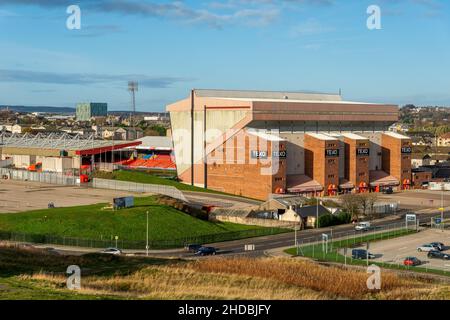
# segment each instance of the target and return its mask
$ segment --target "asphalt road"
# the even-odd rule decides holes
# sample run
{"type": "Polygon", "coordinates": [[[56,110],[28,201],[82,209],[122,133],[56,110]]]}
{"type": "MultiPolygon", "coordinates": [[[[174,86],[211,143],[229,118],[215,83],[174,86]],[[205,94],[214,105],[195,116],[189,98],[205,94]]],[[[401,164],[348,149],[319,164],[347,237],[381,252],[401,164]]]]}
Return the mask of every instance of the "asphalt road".
{"type": "MultiPolygon", "coordinates": [[[[214,247],[218,250],[217,255],[222,256],[244,255],[251,257],[260,257],[265,255],[265,251],[275,249],[295,246],[295,232],[289,232],[287,233],[279,234],[253,238],[208,244],[201,244],[214,247]],[[255,245],[255,251],[245,251],[245,245],[255,245]]],[[[310,229],[297,232],[297,240],[299,244],[320,241],[322,233],[333,234],[333,239],[337,239],[348,236],[361,235],[365,235],[376,232],[387,231],[390,229],[401,227],[399,226],[406,221],[404,214],[390,219],[376,220],[371,223],[373,230],[366,232],[356,232],[353,225],[337,226],[332,228],[310,229]]],[[[152,251],[150,255],[156,257],[167,257],[190,258],[197,257],[192,253],[188,253],[181,250],[152,251]]],[[[92,249],[68,248],[58,247],[53,250],[60,254],[71,255],[79,255],[91,252],[99,252],[101,249],[92,249]]],[[[429,223],[431,218],[439,215],[436,213],[425,213],[418,215],[418,219],[421,224],[429,223]]],[[[127,250],[126,253],[134,253],[142,255],[143,251],[138,252],[131,250],[127,250]]],[[[450,218],[450,210],[444,213],[445,218],[450,218]]],[[[53,247],[50,245],[41,247],[53,247]]]]}
{"type": "MultiPolygon", "coordinates": [[[[281,234],[261,237],[210,244],[207,246],[212,246],[218,249],[218,254],[223,255],[236,255],[263,256],[266,250],[281,248],[295,245],[295,236],[294,232],[290,232],[281,234]],[[255,245],[255,251],[245,251],[245,245],[255,245]]],[[[359,235],[363,232],[355,232],[353,224],[331,228],[310,229],[297,232],[297,242],[302,243],[316,241],[320,241],[323,233],[329,234],[333,231],[333,239],[337,239],[354,234],[359,235]]],[[[381,220],[372,222],[373,231],[362,233],[365,235],[374,232],[379,232],[384,229],[397,227],[406,220],[404,215],[399,215],[397,219],[393,220],[381,220]]],[[[421,224],[425,223],[429,223],[431,218],[436,216],[437,213],[423,214],[418,215],[418,219],[421,224]]],[[[444,217],[450,219],[450,211],[446,211],[444,217]]],[[[192,254],[186,254],[182,256],[188,257],[193,255],[192,254]]]]}

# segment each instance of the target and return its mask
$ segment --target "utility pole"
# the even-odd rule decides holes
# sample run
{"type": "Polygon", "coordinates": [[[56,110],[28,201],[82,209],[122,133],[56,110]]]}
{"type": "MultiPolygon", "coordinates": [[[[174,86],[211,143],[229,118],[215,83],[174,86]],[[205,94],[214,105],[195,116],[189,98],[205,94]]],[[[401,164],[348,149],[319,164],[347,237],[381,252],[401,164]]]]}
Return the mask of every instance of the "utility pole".
{"type": "Polygon", "coordinates": [[[149,252],[149,213],[150,212],[146,211],[146,216],[147,220],[146,225],[146,255],[148,258],[149,252]]]}
{"type": "Polygon", "coordinates": [[[442,231],[443,233],[445,228],[444,219],[444,189],[445,187],[443,182],[441,185],[441,209],[440,207],[441,213],[441,225],[442,231]]]}
{"type": "Polygon", "coordinates": [[[316,213],[316,228],[319,228],[319,198],[317,198],[316,213]]]}

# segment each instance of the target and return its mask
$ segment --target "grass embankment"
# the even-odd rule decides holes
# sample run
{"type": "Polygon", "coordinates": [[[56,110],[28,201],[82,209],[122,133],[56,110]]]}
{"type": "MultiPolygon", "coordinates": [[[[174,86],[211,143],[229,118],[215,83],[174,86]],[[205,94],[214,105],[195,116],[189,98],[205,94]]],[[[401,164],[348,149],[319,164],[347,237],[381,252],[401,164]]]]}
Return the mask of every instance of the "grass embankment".
{"type": "MultiPolygon", "coordinates": [[[[297,248],[292,248],[285,250],[285,252],[294,256],[302,256],[312,258],[321,261],[335,262],[352,265],[367,265],[367,260],[351,259],[351,252],[352,248],[363,245],[368,242],[381,241],[409,235],[414,233],[417,231],[402,229],[387,232],[356,237],[333,241],[331,241],[328,245],[329,252],[325,252],[322,248],[322,244],[318,243],[313,245],[301,246],[297,255],[297,248]],[[348,248],[347,260],[344,255],[343,248],[348,248]]],[[[376,261],[369,260],[370,264],[378,265],[379,267],[398,270],[407,270],[411,271],[436,274],[439,275],[450,276],[450,273],[443,270],[432,269],[421,267],[411,267],[396,263],[374,262],[376,261]]]]}
{"type": "Polygon", "coordinates": [[[388,272],[383,273],[382,289],[378,291],[371,291],[367,289],[366,283],[368,275],[362,271],[322,266],[312,262],[278,258],[261,258],[257,259],[243,258],[223,258],[203,259],[195,262],[93,255],[71,257],[54,255],[35,249],[9,249],[0,247],[0,298],[11,299],[250,299],[254,300],[271,299],[279,300],[304,299],[450,299],[450,285],[401,276],[388,272]],[[75,292],[65,289],[67,277],[64,273],[67,266],[72,264],[81,266],[81,290],[75,292]]]}
{"type": "Polygon", "coordinates": [[[231,240],[239,238],[239,232],[254,231],[256,236],[285,231],[281,229],[272,229],[255,226],[244,225],[229,223],[215,223],[195,218],[170,206],[159,204],[156,197],[146,197],[144,198],[135,198],[135,207],[114,211],[106,204],[38,210],[19,213],[0,214],[0,230],[26,234],[81,238],[99,240],[110,240],[118,235],[120,241],[144,241],[146,237],[146,212],[149,211],[149,241],[157,241],[212,236],[214,240],[231,240]],[[223,239],[219,235],[224,235],[223,239]]]}
{"type": "Polygon", "coordinates": [[[138,183],[153,184],[171,186],[175,187],[180,190],[183,191],[206,192],[209,193],[221,194],[225,195],[227,194],[217,191],[198,187],[182,183],[179,182],[173,179],[165,178],[144,172],[134,171],[119,170],[112,172],[96,172],[94,176],[95,178],[108,179],[123,181],[133,182],[138,183]]]}

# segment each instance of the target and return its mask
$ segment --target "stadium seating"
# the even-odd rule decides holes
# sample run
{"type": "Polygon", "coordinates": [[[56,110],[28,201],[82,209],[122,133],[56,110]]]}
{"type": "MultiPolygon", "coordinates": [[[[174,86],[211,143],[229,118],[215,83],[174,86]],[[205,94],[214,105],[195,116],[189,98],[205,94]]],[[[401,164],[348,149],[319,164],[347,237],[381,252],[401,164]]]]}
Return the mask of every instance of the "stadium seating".
{"type": "Polygon", "coordinates": [[[147,155],[142,158],[134,159],[130,159],[118,162],[118,164],[132,168],[140,168],[159,169],[163,169],[172,170],[176,169],[176,166],[171,155],[147,155]]]}

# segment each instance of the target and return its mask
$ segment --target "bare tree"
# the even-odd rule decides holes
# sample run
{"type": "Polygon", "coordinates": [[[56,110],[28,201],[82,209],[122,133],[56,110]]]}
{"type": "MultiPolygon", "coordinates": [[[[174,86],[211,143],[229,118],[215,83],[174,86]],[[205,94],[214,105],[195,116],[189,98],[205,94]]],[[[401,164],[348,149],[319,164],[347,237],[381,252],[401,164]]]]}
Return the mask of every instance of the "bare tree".
{"type": "Polygon", "coordinates": [[[363,214],[369,216],[372,220],[374,211],[374,206],[378,198],[378,197],[376,193],[363,193],[358,195],[358,201],[363,213],[363,214]]]}
{"type": "Polygon", "coordinates": [[[351,214],[352,218],[352,220],[357,220],[361,203],[361,201],[359,195],[351,194],[346,194],[341,197],[341,200],[342,208],[346,211],[351,214]]]}

